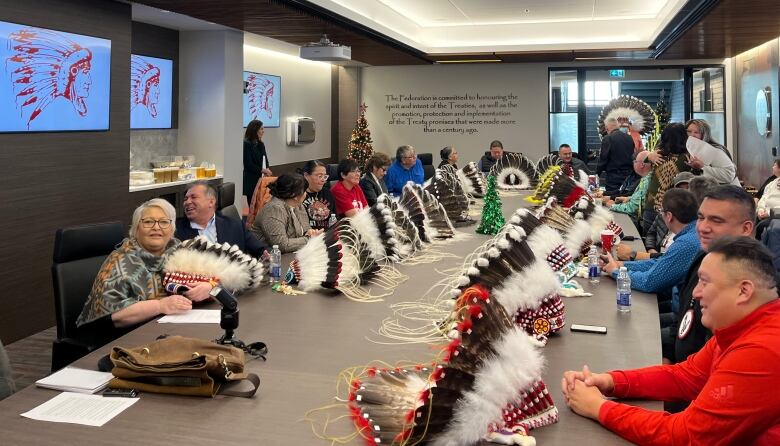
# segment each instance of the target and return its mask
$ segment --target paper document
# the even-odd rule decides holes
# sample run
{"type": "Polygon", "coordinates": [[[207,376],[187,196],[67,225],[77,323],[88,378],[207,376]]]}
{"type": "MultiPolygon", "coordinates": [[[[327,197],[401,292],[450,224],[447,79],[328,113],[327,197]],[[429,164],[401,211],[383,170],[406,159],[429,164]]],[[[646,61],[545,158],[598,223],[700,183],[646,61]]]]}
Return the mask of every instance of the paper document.
{"type": "Polygon", "coordinates": [[[70,423],[100,427],[137,402],[140,398],[104,397],[100,395],[87,395],[68,392],[64,392],[33,409],[20,415],[28,418],[43,421],[70,423]]]}
{"type": "Polygon", "coordinates": [[[35,382],[40,387],[70,392],[93,394],[104,389],[113,376],[110,372],[103,372],[83,369],[72,367],[66,367],[51,375],[35,382]]]}
{"type": "Polygon", "coordinates": [[[158,323],[209,323],[220,324],[220,310],[208,310],[194,309],[185,313],[172,315],[167,315],[157,320],[158,323]]]}

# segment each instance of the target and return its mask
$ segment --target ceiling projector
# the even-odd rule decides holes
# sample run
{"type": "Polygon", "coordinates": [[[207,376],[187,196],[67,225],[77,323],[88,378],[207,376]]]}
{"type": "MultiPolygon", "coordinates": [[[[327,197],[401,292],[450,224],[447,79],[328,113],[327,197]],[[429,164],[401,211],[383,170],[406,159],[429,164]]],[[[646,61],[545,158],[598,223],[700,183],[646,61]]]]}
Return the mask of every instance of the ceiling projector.
{"type": "Polygon", "coordinates": [[[305,45],[300,48],[300,57],[304,59],[318,61],[347,61],[351,60],[351,47],[335,44],[328,39],[327,35],[323,35],[319,41],[320,42],[312,42],[305,45]]]}

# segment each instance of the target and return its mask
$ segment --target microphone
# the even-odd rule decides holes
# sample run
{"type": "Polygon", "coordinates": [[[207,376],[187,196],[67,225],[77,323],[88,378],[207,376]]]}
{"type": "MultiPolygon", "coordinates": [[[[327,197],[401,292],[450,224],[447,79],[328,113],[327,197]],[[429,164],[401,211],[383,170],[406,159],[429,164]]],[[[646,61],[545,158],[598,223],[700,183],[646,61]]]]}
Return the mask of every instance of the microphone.
{"type": "Polygon", "coordinates": [[[238,306],[238,301],[233,295],[223,288],[219,286],[215,286],[210,292],[209,294],[217,300],[222,306],[224,310],[232,311],[237,310],[238,306]]]}
{"type": "Polygon", "coordinates": [[[191,289],[186,285],[172,282],[169,282],[165,287],[165,291],[172,295],[182,295],[191,289]]]}

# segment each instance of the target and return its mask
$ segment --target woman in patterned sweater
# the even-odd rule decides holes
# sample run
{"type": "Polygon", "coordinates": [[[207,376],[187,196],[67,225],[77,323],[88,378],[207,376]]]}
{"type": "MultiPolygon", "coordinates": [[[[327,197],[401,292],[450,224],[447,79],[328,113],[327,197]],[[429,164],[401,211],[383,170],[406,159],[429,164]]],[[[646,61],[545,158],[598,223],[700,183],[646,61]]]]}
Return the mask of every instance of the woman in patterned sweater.
{"type": "Polygon", "coordinates": [[[176,215],[173,206],[165,200],[157,198],[145,202],[134,211],[129,237],[107,257],[98,273],[85,306],[76,322],[78,326],[87,329],[93,328],[96,335],[107,335],[103,330],[137,325],[161,314],[173,314],[185,312],[191,308],[192,303],[208,299],[212,286],[207,282],[188,284],[190,290],[181,295],[167,295],[163,286],[163,266],[169,254],[173,252],[180,243],[173,235],[176,215]]]}
{"type": "Polygon", "coordinates": [[[672,187],[673,179],[678,173],[692,170],[686,163],[687,155],[686,142],[688,138],[684,125],[679,123],[671,123],[663,131],[655,151],[649,154],[646,161],[655,164],[649,181],[646,199],[643,209],[641,226],[644,234],[654,221],[666,191],[672,187]]]}

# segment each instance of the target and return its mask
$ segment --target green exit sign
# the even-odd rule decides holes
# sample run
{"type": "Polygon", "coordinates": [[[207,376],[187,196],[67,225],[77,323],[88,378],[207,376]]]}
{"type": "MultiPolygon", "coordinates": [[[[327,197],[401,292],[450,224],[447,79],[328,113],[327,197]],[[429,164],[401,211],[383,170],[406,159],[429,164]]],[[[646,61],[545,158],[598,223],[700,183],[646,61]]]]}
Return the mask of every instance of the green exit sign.
{"type": "Polygon", "coordinates": [[[609,76],[615,78],[624,78],[625,76],[625,70],[621,69],[613,69],[609,70],[609,76]]]}

